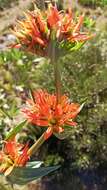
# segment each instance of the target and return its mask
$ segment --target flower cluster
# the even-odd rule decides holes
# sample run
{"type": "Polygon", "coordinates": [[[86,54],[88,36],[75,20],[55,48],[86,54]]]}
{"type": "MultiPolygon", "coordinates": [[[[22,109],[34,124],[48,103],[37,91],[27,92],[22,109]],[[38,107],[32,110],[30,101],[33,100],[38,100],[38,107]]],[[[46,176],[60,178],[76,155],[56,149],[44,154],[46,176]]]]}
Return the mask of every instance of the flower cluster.
{"type": "Polygon", "coordinates": [[[43,127],[48,127],[48,130],[45,132],[44,137],[46,139],[50,137],[53,133],[60,133],[64,131],[64,126],[66,127],[67,125],[71,126],[75,126],[77,123],[73,121],[77,115],[80,111],[80,105],[76,103],[70,103],[70,102],[67,96],[63,95],[60,99],[60,101],[57,105],[56,96],[57,95],[52,95],[47,92],[48,91],[39,90],[33,93],[33,100],[29,99],[25,108],[22,109],[22,110],[25,114],[25,115],[29,122],[38,126],[43,127]]]}
{"type": "Polygon", "coordinates": [[[61,10],[63,11],[58,11],[57,7],[50,4],[45,12],[40,11],[36,6],[34,11],[28,11],[25,15],[25,19],[21,21],[19,21],[14,30],[14,33],[20,43],[15,45],[18,47],[21,46],[24,50],[35,53],[42,56],[49,56],[49,50],[51,49],[52,41],[54,41],[56,45],[57,51],[63,49],[72,50],[72,49],[78,42],[83,43],[92,37],[92,35],[87,32],[83,32],[81,27],[82,27],[83,22],[84,18],[84,15],[82,15],[78,18],[74,19],[73,16],[71,9],[66,10],[68,11],[61,10]]]}
{"type": "Polygon", "coordinates": [[[8,175],[9,175],[14,168],[15,167],[20,167],[25,166],[28,160],[29,160],[29,156],[27,152],[28,152],[28,144],[25,146],[22,144],[17,143],[15,139],[14,140],[10,140],[5,142],[3,149],[3,150],[0,151],[0,173],[4,173],[6,177],[8,175]]]}

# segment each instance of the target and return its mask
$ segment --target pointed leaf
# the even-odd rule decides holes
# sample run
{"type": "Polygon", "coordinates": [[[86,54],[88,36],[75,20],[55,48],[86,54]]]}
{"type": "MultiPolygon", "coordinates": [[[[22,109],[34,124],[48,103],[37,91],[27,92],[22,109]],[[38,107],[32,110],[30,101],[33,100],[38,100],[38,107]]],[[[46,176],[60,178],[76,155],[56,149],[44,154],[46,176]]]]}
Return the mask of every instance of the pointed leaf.
{"type": "Polygon", "coordinates": [[[13,119],[7,111],[2,108],[0,108],[0,111],[2,114],[10,119],[13,119]]]}
{"type": "Polygon", "coordinates": [[[20,132],[23,127],[27,124],[27,121],[26,120],[22,122],[12,129],[8,134],[5,139],[6,140],[13,138],[16,134],[20,132]]]}
{"type": "Polygon", "coordinates": [[[80,107],[79,110],[79,112],[82,110],[85,104],[85,102],[83,102],[80,107]]]}
{"type": "Polygon", "coordinates": [[[70,51],[76,51],[80,49],[84,44],[86,42],[80,42],[76,43],[76,45],[74,47],[70,48],[70,51]]]}
{"type": "Polygon", "coordinates": [[[31,161],[33,162],[28,162],[26,166],[27,167],[34,168],[38,168],[44,163],[41,161],[31,161]]]}
{"type": "Polygon", "coordinates": [[[8,177],[7,175],[7,180],[12,184],[25,185],[25,184],[37,179],[47,175],[48,174],[54,171],[60,167],[61,166],[54,166],[52,167],[48,167],[32,168],[26,167],[22,168],[16,167],[18,168],[14,168],[14,169],[8,177]]]}

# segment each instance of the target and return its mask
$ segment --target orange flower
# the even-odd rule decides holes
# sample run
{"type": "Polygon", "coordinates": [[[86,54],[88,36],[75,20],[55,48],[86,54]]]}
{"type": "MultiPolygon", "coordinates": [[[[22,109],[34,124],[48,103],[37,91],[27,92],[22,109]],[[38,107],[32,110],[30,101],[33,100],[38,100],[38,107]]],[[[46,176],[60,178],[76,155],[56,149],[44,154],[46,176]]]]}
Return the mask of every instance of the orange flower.
{"type": "Polygon", "coordinates": [[[61,14],[60,16],[58,9],[57,11],[57,7],[50,6],[48,11],[47,14],[47,21],[49,25],[50,28],[57,25],[58,23],[59,21],[60,23],[60,18],[61,14]]]}
{"type": "MultiPolygon", "coordinates": [[[[82,24],[83,26],[84,15],[80,16],[78,20],[76,17],[75,21],[72,15],[70,8],[67,12],[63,10],[62,11],[58,11],[57,7],[50,4],[47,10],[42,12],[36,7],[34,11],[28,11],[25,15],[25,19],[21,21],[18,21],[18,23],[13,32],[19,41],[19,46],[21,46],[24,50],[32,52],[42,56],[49,56],[49,52],[51,41],[55,40],[56,44],[56,48],[60,51],[61,47],[62,48],[66,49],[67,46],[67,50],[72,50],[72,46],[73,48],[78,42],[82,42],[86,41],[92,37],[93,36],[88,33],[90,32],[82,32],[81,30],[82,24]]],[[[16,47],[18,47],[17,45],[16,43],[16,47]]],[[[15,47],[14,44],[13,47],[15,47]]]]}
{"type": "Polygon", "coordinates": [[[77,115],[80,111],[80,105],[75,103],[70,103],[70,102],[67,96],[63,95],[62,97],[61,95],[60,103],[58,104],[56,104],[56,96],[54,95],[52,95],[47,92],[42,90],[37,90],[39,91],[34,92],[33,97],[34,95],[34,100],[28,100],[27,103],[26,107],[22,109],[22,113],[23,111],[28,121],[33,124],[44,127],[48,127],[47,132],[46,130],[44,138],[46,139],[50,137],[53,133],[60,133],[64,131],[64,127],[68,125],[73,126],[75,126],[77,123],[73,121],[77,115]]]}
{"type": "Polygon", "coordinates": [[[9,175],[14,168],[15,167],[20,167],[25,166],[27,161],[28,161],[29,157],[27,153],[28,151],[28,144],[24,147],[23,145],[18,143],[14,140],[8,140],[10,141],[6,141],[4,145],[3,150],[0,151],[0,164],[1,164],[0,168],[0,172],[5,174],[6,176],[9,175]]]}

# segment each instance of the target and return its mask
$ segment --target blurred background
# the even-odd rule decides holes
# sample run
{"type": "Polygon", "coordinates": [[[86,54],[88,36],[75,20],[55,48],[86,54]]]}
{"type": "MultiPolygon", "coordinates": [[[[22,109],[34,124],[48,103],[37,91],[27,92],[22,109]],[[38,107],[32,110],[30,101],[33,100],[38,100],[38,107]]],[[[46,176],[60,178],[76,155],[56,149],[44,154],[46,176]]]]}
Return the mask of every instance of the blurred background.
{"type": "MultiPolygon", "coordinates": [[[[79,52],[71,53],[60,59],[62,66],[62,70],[63,92],[68,94],[73,102],[81,103],[85,102],[85,106],[77,118],[78,123],[78,127],[67,131],[68,138],[64,140],[59,140],[55,137],[53,137],[46,142],[34,156],[31,160],[43,160],[46,166],[61,164],[62,168],[41,180],[29,184],[24,187],[15,186],[15,189],[32,190],[92,190],[107,190],[107,0],[59,0],[57,2],[59,9],[66,8],[70,5],[76,14],[80,14],[84,12],[86,16],[85,23],[88,17],[94,21],[89,23],[89,27],[91,27],[91,31],[97,35],[85,45],[79,52]]],[[[53,74],[53,70],[50,64],[43,58],[14,49],[7,48],[9,44],[15,41],[15,37],[10,30],[14,25],[17,19],[23,19],[23,11],[34,8],[32,2],[35,2],[40,9],[44,9],[49,1],[38,0],[34,1],[28,0],[0,0],[0,138],[1,142],[13,125],[18,123],[21,119],[18,115],[18,110],[25,103],[26,99],[29,95],[29,89],[46,88],[50,92],[54,92],[53,74]]],[[[36,138],[40,136],[42,132],[40,128],[32,126],[29,126],[29,128],[25,128],[20,135],[20,142],[26,142],[30,138],[30,144],[32,144],[36,138]]],[[[5,180],[0,177],[0,190],[11,190],[11,187],[6,184],[5,180]]]]}

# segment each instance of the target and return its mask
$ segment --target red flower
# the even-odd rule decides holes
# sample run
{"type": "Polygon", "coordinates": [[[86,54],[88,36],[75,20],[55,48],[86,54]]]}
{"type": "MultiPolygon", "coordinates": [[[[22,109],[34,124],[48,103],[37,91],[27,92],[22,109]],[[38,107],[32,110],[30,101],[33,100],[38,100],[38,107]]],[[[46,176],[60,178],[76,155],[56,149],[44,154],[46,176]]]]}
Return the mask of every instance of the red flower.
{"type": "Polygon", "coordinates": [[[0,168],[0,172],[6,174],[4,175],[9,175],[14,168],[15,167],[20,167],[25,166],[27,161],[28,161],[29,157],[27,153],[28,151],[28,144],[24,147],[23,145],[18,143],[14,140],[8,140],[10,141],[6,141],[4,145],[3,150],[0,151],[0,164],[1,164],[0,168]]]}
{"type": "MultiPolygon", "coordinates": [[[[17,25],[14,30],[14,35],[18,38],[19,42],[19,43],[24,50],[28,51],[44,56],[48,56],[49,52],[48,51],[50,48],[51,41],[55,40],[57,45],[57,49],[60,51],[61,48],[65,48],[65,50],[67,46],[67,50],[71,50],[71,47],[75,46],[78,42],[82,42],[86,41],[92,37],[93,36],[88,33],[90,32],[82,32],[81,30],[82,24],[83,26],[84,15],[80,16],[78,20],[73,18],[71,10],[68,10],[68,12],[64,11],[65,10],[59,11],[58,11],[57,7],[50,4],[47,10],[42,12],[37,8],[36,7],[34,11],[29,11],[25,14],[25,18],[23,21],[19,21],[17,25]]],[[[16,43],[16,47],[18,47],[17,45],[16,43]]],[[[14,44],[13,47],[15,47],[14,44]]]]}
{"type": "Polygon", "coordinates": [[[57,100],[55,95],[52,95],[43,90],[39,90],[36,92],[34,92],[34,100],[28,100],[27,103],[26,107],[22,109],[22,113],[23,111],[28,121],[33,124],[44,127],[48,127],[48,128],[45,134],[45,139],[49,138],[53,133],[60,133],[64,131],[64,126],[70,125],[71,126],[75,126],[77,123],[73,121],[77,115],[80,111],[80,105],[76,103],[70,103],[70,102],[67,96],[63,95],[60,100],[60,104],[56,104],[57,100]]]}

